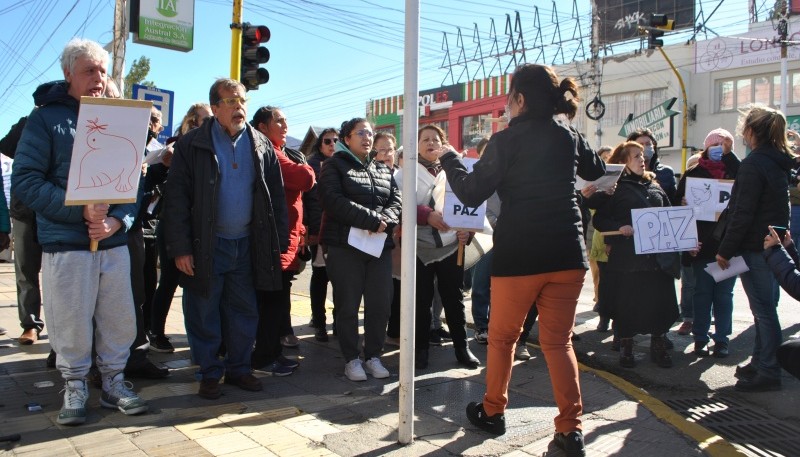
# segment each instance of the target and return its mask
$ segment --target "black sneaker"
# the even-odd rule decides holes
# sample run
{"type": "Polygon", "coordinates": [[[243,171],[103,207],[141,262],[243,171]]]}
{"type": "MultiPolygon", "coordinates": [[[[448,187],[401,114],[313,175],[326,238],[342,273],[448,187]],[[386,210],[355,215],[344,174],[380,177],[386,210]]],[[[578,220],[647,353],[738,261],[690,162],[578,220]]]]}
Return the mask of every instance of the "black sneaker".
{"type": "Polygon", "coordinates": [[[451,334],[446,330],[442,327],[437,328],[431,331],[433,332],[439,335],[439,336],[443,342],[451,342],[452,340],[451,334]]]}
{"type": "Polygon", "coordinates": [[[565,435],[557,432],[554,436],[554,442],[557,447],[563,451],[567,457],[585,457],[584,439],[581,431],[574,431],[565,435]]]}
{"type": "Polygon", "coordinates": [[[279,355],[276,360],[282,365],[291,369],[292,370],[296,370],[299,366],[299,362],[297,361],[298,360],[290,359],[282,355],[279,355]]]}
{"type": "Polygon", "coordinates": [[[442,346],[443,342],[441,337],[435,330],[431,330],[429,336],[429,344],[433,346],[442,346]]]}
{"type": "Polygon", "coordinates": [[[503,414],[498,414],[491,416],[487,415],[483,408],[482,403],[470,402],[466,408],[466,413],[469,421],[474,425],[494,435],[502,435],[506,432],[505,422],[505,418],[503,414]]]}
{"type": "Polygon", "coordinates": [[[164,335],[159,335],[149,334],[150,346],[150,350],[161,353],[173,353],[175,350],[174,346],[170,343],[170,339],[164,335]]]}

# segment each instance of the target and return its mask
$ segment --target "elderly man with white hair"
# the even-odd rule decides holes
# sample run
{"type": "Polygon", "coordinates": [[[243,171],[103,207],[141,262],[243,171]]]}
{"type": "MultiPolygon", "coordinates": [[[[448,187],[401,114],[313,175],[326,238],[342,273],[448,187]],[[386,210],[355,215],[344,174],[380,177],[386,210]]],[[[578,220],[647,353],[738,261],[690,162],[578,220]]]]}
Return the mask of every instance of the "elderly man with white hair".
{"type": "Polygon", "coordinates": [[[65,82],[50,83],[37,89],[36,108],[31,112],[19,143],[13,167],[12,183],[19,198],[36,213],[39,239],[43,252],[42,271],[45,315],[48,323],[50,344],[58,355],[57,366],[65,380],[64,403],[57,417],[58,424],[73,425],[85,422],[88,393],[86,378],[91,365],[93,338],[97,354],[97,365],[102,377],[101,406],[120,410],[127,415],[143,413],[149,407],[131,389],[123,374],[136,328],[130,277],[130,259],[126,243],[126,231],[132,226],[136,204],[65,206],[65,195],[81,96],[103,97],[108,79],[106,72],[109,56],[97,42],[76,38],[65,45],[61,58],[65,82]],[[90,251],[90,241],[98,241],[97,252],[90,251]]]}

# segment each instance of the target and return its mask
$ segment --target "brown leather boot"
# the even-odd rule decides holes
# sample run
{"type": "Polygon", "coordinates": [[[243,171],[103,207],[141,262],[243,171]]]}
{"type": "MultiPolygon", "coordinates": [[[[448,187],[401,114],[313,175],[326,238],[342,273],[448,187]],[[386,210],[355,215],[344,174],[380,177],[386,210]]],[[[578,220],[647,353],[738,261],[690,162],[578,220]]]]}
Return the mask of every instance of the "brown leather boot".
{"type": "Polygon", "coordinates": [[[666,368],[672,367],[673,363],[670,355],[667,350],[663,335],[651,335],[651,346],[650,348],[651,360],[656,363],[659,367],[666,368]]]}
{"type": "Polygon", "coordinates": [[[633,368],[637,365],[633,354],[633,338],[620,338],[620,365],[625,368],[633,368]]]}

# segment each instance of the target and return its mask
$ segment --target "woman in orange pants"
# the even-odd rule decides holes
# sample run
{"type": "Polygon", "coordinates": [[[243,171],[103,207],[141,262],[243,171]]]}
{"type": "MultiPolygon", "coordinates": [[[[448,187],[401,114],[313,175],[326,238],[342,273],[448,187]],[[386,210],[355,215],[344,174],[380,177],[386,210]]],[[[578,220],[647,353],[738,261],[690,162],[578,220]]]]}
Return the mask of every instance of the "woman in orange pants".
{"type": "Polygon", "coordinates": [[[551,68],[540,65],[526,64],[517,68],[512,76],[506,113],[510,120],[508,128],[492,136],[482,158],[469,175],[452,147],[445,146],[438,152],[452,190],[465,205],[478,206],[496,191],[502,203],[494,235],[494,254],[491,277],[491,297],[492,315],[490,321],[486,377],[487,389],[482,403],[472,402],[467,407],[467,416],[473,424],[493,434],[503,434],[514,350],[531,303],[536,302],[540,321],[540,341],[551,376],[553,390],[559,413],[555,420],[555,443],[571,457],[585,455],[580,417],[582,406],[577,363],[570,339],[574,323],[577,300],[589,265],[586,256],[580,210],[575,195],[576,175],[591,182],[604,174],[605,165],[582,136],[564,120],[554,117],[561,114],[571,118],[577,113],[578,89],[571,77],[560,81],[551,68]]]}

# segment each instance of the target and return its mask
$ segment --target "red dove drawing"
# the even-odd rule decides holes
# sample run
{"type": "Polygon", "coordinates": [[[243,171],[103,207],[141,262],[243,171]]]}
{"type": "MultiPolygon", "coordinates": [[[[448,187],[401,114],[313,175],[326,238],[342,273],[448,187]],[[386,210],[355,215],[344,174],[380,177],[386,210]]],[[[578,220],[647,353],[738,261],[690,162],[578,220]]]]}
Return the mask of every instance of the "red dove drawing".
{"type": "Polygon", "coordinates": [[[119,192],[127,192],[134,188],[135,175],[138,169],[138,153],[133,143],[127,138],[120,136],[106,133],[107,124],[100,124],[97,118],[87,122],[87,135],[86,142],[89,149],[81,159],[79,172],[77,189],[84,188],[102,187],[109,184],[116,183],[115,189],[119,192]]]}

